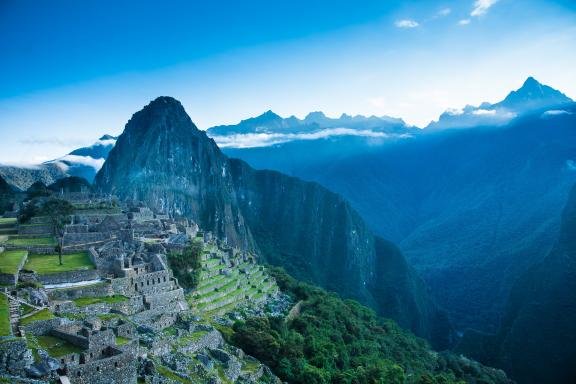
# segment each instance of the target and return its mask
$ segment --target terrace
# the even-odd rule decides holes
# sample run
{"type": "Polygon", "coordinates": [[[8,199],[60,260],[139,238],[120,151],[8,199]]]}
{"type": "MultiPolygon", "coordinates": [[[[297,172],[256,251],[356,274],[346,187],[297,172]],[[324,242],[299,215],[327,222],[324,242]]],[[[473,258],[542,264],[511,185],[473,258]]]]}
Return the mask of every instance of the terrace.
{"type": "Polygon", "coordinates": [[[33,254],[29,256],[25,268],[31,270],[41,275],[44,274],[49,274],[82,270],[90,270],[95,269],[95,267],[87,252],[79,252],[81,253],[63,254],[63,265],[59,265],[59,257],[57,254],[45,255],[33,254]]]}

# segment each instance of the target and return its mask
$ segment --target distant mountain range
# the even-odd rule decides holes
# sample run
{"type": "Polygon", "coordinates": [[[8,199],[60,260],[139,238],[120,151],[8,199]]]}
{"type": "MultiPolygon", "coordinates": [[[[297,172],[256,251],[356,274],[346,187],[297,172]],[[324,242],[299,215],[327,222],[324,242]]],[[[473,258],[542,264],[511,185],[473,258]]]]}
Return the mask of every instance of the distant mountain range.
{"type": "Polygon", "coordinates": [[[68,176],[78,176],[92,182],[97,172],[103,165],[110,151],[114,146],[117,138],[110,135],[104,135],[100,139],[90,146],[77,149],[62,157],[34,166],[21,167],[13,166],[0,166],[0,175],[10,184],[19,190],[25,191],[36,181],[41,181],[47,185],[54,183],[58,179],[68,176]]]}
{"type": "Polygon", "coordinates": [[[232,157],[243,159],[257,169],[272,169],[319,183],[346,197],[376,233],[399,244],[402,250],[431,286],[441,305],[448,309],[460,330],[470,327],[493,332],[498,325],[508,293],[514,281],[521,273],[543,257],[552,245],[559,226],[559,215],[571,185],[576,179],[576,108],[574,103],[561,93],[530,78],[516,91],[512,92],[501,102],[491,105],[485,104],[472,110],[488,109],[513,111],[515,117],[508,122],[491,125],[485,120],[477,127],[469,127],[470,119],[464,114],[452,117],[453,126],[440,119],[441,124],[411,133],[409,137],[393,140],[375,140],[357,136],[339,136],[328,139],[296,140],[276,145],[253,148],[224,148],[224,152],[232,157]]]}
{"type": "Polygon", "coordinates": [[[406,137],[418,130],[406,125],[403,120],[389,117],[378,117],[374,116],[366,117],[361,115],[351,116],[344,114],[339,118],[329,118],[321,112],[311,112],[303,119],[299,119],[294,116],[283,118],[271,111],[267,111],[260,116],[244,120],[236,125],[225,125],[213,127],[207,130],[208,135],[212,137],[221,148],[231,147],[246,148],[268,146],[298,140],[305,140],[328,139],[341,136],[363,137],[373,139],[385,139],[406,137]]]}
{"type": "Polygon", "coordinates": [[[513,119],[519,116],[538,110],[546,110],[550,108],[559,108],[548,111],[542,111],[551,115],[558,113],[562,113],[562,107],[572,104],[574,101],[559,91],[540,83],[532,77],[529,77],[519,89],[508,94],[505,99],[495,104],[483,103],[478,107],[468,105],[461,110],[457,109],[448,110],[440,116],[438,121],[430,123],[426,128],[431,129],[466,128],[484,126],[499,126],[507,124],[513,119]]]}

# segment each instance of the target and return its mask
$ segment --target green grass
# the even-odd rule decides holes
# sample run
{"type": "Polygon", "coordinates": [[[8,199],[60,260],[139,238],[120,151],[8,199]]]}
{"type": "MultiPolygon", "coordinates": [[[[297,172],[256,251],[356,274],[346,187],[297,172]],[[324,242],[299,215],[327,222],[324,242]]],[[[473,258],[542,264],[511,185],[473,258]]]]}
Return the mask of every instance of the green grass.
{"type": "Polygon", "coordinates": [[[87,252],[80,252],[82,253],[66,254],[63,255],[63,265],[59,265],[59,259],[57,254],[49,255],[40,255],[36,254],[30,255],[26,264],[25,269],[32,270],[40,274],[49,274],[80,270],[89,270],[96,269],[87,252]]]}
{"type": "Polygon", "coordinates": [[[117,346],[121,346],[126,344],[133,340],[131,339],[119,336],[116,336],[116,344],[117,346]]]}
{"type": "Polygon", "coordinates": [[[13,274],[17,272],[17,267],[21,262],[27,255],[29,251],[23,250],[8,250],[0,253],[0,273],[13,274]]]}
{"type": "Polygon", "coordinates": [[[72,353],[79,353],[83,351],[83,349],[68,342],[58,338],[51,336],[38,336],[37,338],[39,346],[43,349],[47,351],[50,356],[56,358],[72,353]]]}
{"type": "Polygon", "coordinates": [[[127,297],[120,295],[113,295],[115,296],[103,297],[84,297],[78,298],[73,300],[78,307],[83,307],[94,304],[102,303],[106,303],[111,304],[127,301],[128,299],[127,297]]]}
{"type": "Polygon", "coordinates": [[[175,381],[186,384],[194,384],[189,380],[185,379],[175,374],[174,372],[167,368],[163,366],[158,365],[157,364],[156,369],[160,375],[164,376],[166,378],[175,381]]]}
{"type": "Polygon", "coordinates": [[[4,294],[0,294],[0,336],[7,336],[11,335],[11,330],[9,314],[9,310],[8,299],[4,294]]]}
{"type": "Polygon", "coordinates": [[[17,221],[16,218],[5,218],[1,217],[0,220],[0,224],[16,224],[17,221]]]}
{"type": "Polygon", "coordinates": [[[56,317],[48,310],[50,309],[45,308],[35,314],[20,320],[20,326],[24,326],[36,321],[52,319],[56,317]]]}
{"type": "Polygon", "coordinates": [[[6,243],[7,245],[20,246],[24,247],[27,246],[57,246],[56,240],[52,237],[35,238],[31,238],[15,237],[11,236],[6,243]]]}
{"type": "Polygon", "coordinates": [[[32,307],[28,305],[20,304],[21,313],[22,315],[26,315],[36,310],[32,307]]]}

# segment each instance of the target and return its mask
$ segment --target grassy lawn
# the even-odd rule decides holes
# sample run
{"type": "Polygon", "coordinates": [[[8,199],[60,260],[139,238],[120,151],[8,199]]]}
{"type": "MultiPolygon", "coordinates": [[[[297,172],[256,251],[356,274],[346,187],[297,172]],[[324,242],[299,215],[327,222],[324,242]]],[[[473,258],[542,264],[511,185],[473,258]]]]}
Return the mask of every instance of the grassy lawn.
{"type": "Polygon", "coordinates": [[[84,297],[73,299],[77,306],[82,307],[94,304],[101,303],[107,303],[111,304],[121,302],[127,301],[128,299],[127,297],[120,295],[116,295],[108,297],[84,297]]]}
{"type": "Polygon", "coordinates": [[[0,253],[0,273],[13,274],[17,272],[17,268],[20,263],[27,255],[29,251],[21,250],[8,250],[0,253]]]}
{"type": "Polygon", "coordinates": [[[38,343],[41,348],[47,351],[50,356],[56,358],[72,353],[79,353],[83,351],[83,349],[68,342],[58,338],[51,336],[37,336],[38,343]]]}
{"type": "Polygon", "coordinates": [[[27,325],[35,321],[46,320],[47,320],[51,319],[56,317],[49,311],[50,310],[46,308],[42,310],[31,316],[24,318],[20,320],[20,325],[23,326],[27,325]]]}
{"type": "Polygon", "coordinates": [[[16,224],[16,218],[6,218],[0,217],[0,225],[5,224],[16,224]]]}
{"type": "Polygon", "coordinates": [[[10,323],[9,314],[9,310],[8,299],[4,294],[0,294],[0,336],[7,336],[11,335],[10,323]]]}
{"type": "Polygon", "coordinates": [[[63,255],[63,265],[59,265],[59,259],[57,254],[49,255],[41,255],[33,254],[29,256],[25,267],[26,269],[35,271],[39,274],[48,274],[71,271],[82,270],[87,270],[96,269],[87,252],[80,252],[82,253],[66,254],[63,255]]]}
{"type": "Polygon", "coordinates": [[[34,238],[29,238],[17,237],[11,236],[8,240],[6,244],[10,245],[19,246],[57,246],[56,240],[52,237],[34,238]]]}
{"type": "Polygon", "coordinates": [[[117,346],[121,346],[126,344],[132,340],[132,339],[127,338],[119,336],[116,336],[116,344],[117,346]]]}

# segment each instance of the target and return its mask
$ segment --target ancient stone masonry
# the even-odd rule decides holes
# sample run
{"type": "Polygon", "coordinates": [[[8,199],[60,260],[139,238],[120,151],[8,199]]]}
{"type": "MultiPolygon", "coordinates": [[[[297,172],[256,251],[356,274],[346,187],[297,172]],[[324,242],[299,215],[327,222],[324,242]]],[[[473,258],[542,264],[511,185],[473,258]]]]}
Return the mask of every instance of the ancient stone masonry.
{"type": "Polygon", "coordinates": [[[1,245],[0,258],[4,249],[23,251],[22,258],[14,265],[15,273],[0,274],[0,281],[13,286],[9,293],[11,333],[0,337],[0,378],[19,377],[24,382],[57,382],[109,384],[136,383],[138,377],[149,383],[172,383],[175,376],[189,382],[222,382],[221,373],[228,382],[259,383],[264,376],[267,382],[278,382],[273,374],[254,359],[227,345],[219,331],[209,324],[214,316],[221,316],[243,305],[260,305],[278,294],[277,285],[261,266],[257,266],[255,256],[233,249],[207,232],[201,232],[196,224],[186,219],[174,219],[136,203],[129,202],[119,205],[110,197],[96,196],[85,191],[68,196],[77,209],[64,234],[64,263],[62,267],[45,265],[41,257],[57,259],[53,245],[44,245],[40,239],[50,240],[52,233],[45,218],[33,217],[28,226],[13,225],[9,230],[26,240],[9,242],[1,245]],[[169,266],[169,256],[182,253],[194,241],[202,245],[200,284],[193,290],[185,291],[178,282],[169,266]]]}

